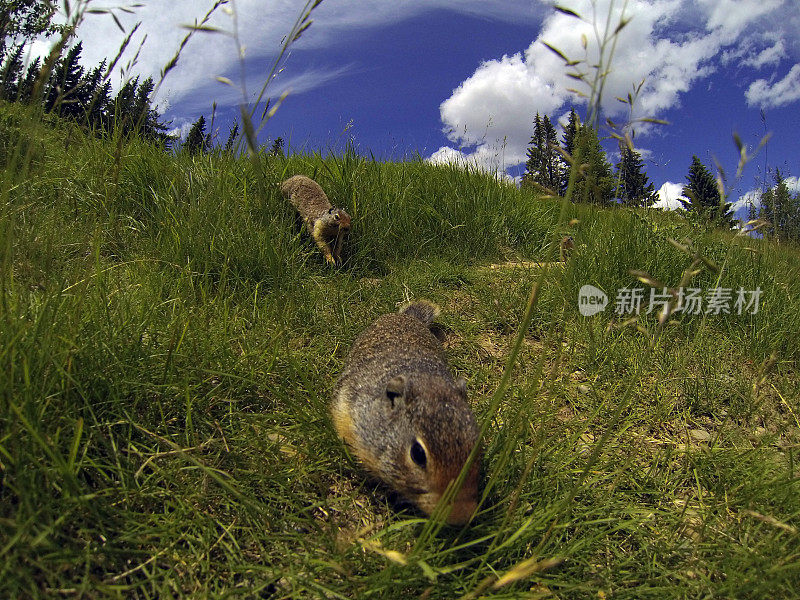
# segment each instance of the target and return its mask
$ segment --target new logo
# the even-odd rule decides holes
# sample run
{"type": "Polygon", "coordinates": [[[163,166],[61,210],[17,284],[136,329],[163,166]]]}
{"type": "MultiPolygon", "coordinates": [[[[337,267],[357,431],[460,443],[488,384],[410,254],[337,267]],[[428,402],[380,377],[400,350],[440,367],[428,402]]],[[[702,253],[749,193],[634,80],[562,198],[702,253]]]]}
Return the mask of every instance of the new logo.
{"type": "Polygon", "coordinates": [[[579,291],[578,298],[579,311],[583,316],[588,317],[596,314],[604,310],[608,303],[608,297],[602,290],[592,285],[586,284],[581,287],[579,291]]]}

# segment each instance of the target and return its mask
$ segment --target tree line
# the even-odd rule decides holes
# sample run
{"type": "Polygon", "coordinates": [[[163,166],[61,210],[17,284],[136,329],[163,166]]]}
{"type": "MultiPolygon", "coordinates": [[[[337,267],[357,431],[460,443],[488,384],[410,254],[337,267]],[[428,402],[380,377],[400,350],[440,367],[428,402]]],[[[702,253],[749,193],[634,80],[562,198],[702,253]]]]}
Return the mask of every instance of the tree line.
{"type": "Polygon", "coordinates": [[[769,187],[761,192],[758,206],[752,205],[748,206],[750,219],[763,219],[767,224],[762,230],[763,235],[774,238],[778,241],[789,241],[800,242],[800,190],[791,195],[786,177],[777,167],[773,172],[774,187],[769,187]]]}
{"type": "Polygon", "coordinates": [[[38,0],[0,0],[0,100],[41,105],[45,111],[87,126],[97,133],[109,133],[120,130],[125,136],[135,131],[144,139],[169,145],[170,139],[160,114],[153,104],[154,81],[150,76],[141,82],[139,77],[126,81],[116,94],[112,93],[110,76],[116,62],[105,60],[90,70],[81,65],[82,42],[76,42],[54,60],[37,58],[26,67],[23,54],[31,40],[56,34],[72,37],[63,28],[52,23],[55,10],[52,4],[38,0]]]}
{"type": "MultiPolygon", "coordinates": [[[[141,81],[139,77],[126,81],[116,94],[112,94],[112,86],[109,79],[119,57],[110,61],[104,60],[94,68],[87,70],[81,65],[82,41],[68,47],[54,60],[38,58],[28,65],[24,64],[26,47],[33,40],[59,35],[63,40],[69,40],[74,32],[68,31],[67,26],[54,24],[55,6],[47,0],[0,0],[0,100],[41,105],[44,111],[79,123],[100,134],[121,131],[124,136],[135,132],[144,139],[162,144],[165,148],[174,147],[178,138],[167,135],[167,123],[162,122],[161,115],[153,104],[154,80],[150,77],[141,81]]],[[[191,154],[210,152],[215,145],[215,137],[206,132],[207,122],[202,114],[191,126],[181,149],[191,154]]],[[[239,135],[239,123],[234,121],[222,150],[232,153],[239,135]]],[[[282,154],[284,142],[280,137],[271,142],[270,155],[282,154]]]]}
{"type": "MultiPolygon", "coordinates": [[[[607,206],[649,207],[658,200],[658,196],[644,169],[644,163],[639,152],[625,143],[620,142],[620,160],[612,167],[602,147],[596,129],[582,123],[573,107],[560,141],[555,127],[547,115],[536,114],[521,186],[534,188],[552,195],[566,195],[571,177],[571,162],[578,165],[571,198],[576,202],[589,203],[607,206]]],[[[733,209],[722,186],[698,157],[693,155],[680,201],[684,213],[690,220],[707,225],[729,229],[735,225],[733,209]]],[[[767,224],[760,230],[763,235],[781,240],[800,240],[800,193],[791,194],[784,174],[777,169],[774,173],[775,185],[763,191],[759,196],[759,206],[750,206],[749,219],[763,219],[767,224]]]]}
{"type": "Polygon", "coordinates": [[[87,126],[96,131],[108,133],[118,130],[127,135],[135,130],[144,138],[150,141],[168,143],[167,126],[161,122],[161,115],[153,105],[152,96],[154,82],[151,76],[142,81],[137,77],[124,83],[116,94],[112,94],[112,87],[109,80],[110,68],[106,60],[88,71],[80,63],[82,43],[78,42],[70,48],[63,57],[58,58],[50,70],[39,57],[25,68],[23,61],[23,44],[18,45],[5,53],[0,71],[0,99],[28,104],[40,103],[45,111],[87,126]]]}
{"type": "Polygon", "coordinates": [[[572,197],[574,201],[609,206],[616,203],[616,199],[625,206],[651,206],[658,198],[653,185],[643,170],[644,165],[640,154],[625,144],[620,147],[620,159],[615,168],[609,163],[594,127],[581,123],[576,111],[572,108],[560,143],[554,125],[547,115],[541,116],[537,113],[534,122],[533,133],[527,153],[526,171],[522,179],[522,185],[536,187],[552,194],[566,195],[571,176],[570,161],[580,165],[579,176],[574,180],[572,197]]]}
{"type": "MultiPolygon", "coordinates": [[[[183,151],[193,155],[210,153],[215,148],[221,148],[223,152],[228,153],[237,152],[236,143],[239,138],[239,121],[235,119],[230,127],[226,141],[222,146],[215,145],[216,135],[206,131],[207,123],[205,116],[201,114],[198,119],[193,122],[181,147],[183,151]]],[[[267,156],[278,156],[283,155],[285,142],[281,136],[267,142],[270,146],[267,156]]],[[[213,126],[213,114],[212,116],[212,128],[213,126]]]]}
{"type": "MultiPolygon", "coordinates": [[[[89,71],[80,64],[82,42],[76,43],[54,61],[37,59],[26,67],[24,60],[25,45],[34,39],[58,34],[70,38],[64,26],[53,24],[54,4],[41,0],[0,0],[0,100],[41,105],[45,111],[79,123],[102,135],[118,131],[125,135],[135,132],[145,139],[169,147],[174,140],[166,133],[167,127],[153,103],[154,82],[152,78],[127,80],[115,95],[109,79],[117,60],[104,60],[89,71]]],[[[536,114],[522,182],[522,186],[532,186],[554,195],[565,195],[570,185],[570,162],[580,166],[573,181],[572,199],[577,202],[636,207],[650,207],[659,197],[646,173],[641,155],[629,145],[620,143],[620,161],[613,167],[609,162],[594,128],[581,122],[573,107],[560,142],[554,125],[547,115],[536,114]]],[[[690,165],[680,201],[687,217],[727,229],[734,225],[734,214],[721,186],[695,154],[690,165]]],[[[762,234],[781,240],[800,240],[800,193],[790,194],[785,175],[777,169],[774,173],[775,185],[761,192],[759,206],[750,208],[749,218],[767,221],[762,234]]],[[[201,115],[193,124],[182,147],[191,154],[211,151],[214,139],[206,131],[206,118],[201,115]]],[[[225,151],[232,151],[240,126],[234,122],[224,147],[225,151]]],[[[283,140],[279,137],[273,143],[270,154],[277,155],[283,153],[283,140]]]]}

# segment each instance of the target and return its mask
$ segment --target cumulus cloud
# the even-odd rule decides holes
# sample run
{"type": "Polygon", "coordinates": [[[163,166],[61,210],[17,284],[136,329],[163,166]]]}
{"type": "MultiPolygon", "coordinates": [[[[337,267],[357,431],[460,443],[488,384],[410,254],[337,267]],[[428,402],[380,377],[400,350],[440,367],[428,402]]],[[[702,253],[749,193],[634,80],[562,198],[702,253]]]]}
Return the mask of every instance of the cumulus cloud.
{"type": "Polygon", "coordinates": [[[795,64],[785,77],[773,83],[764,79],[759,79],[751,83],[745,94],[747,103],[752,106],[758,106],[764,108],[780,107],[800,100],[800,64],[795,64]]]}
{"type": "Polygon", "coordinates": [[[536,107],[542,113],[549,114],[565,102],[567,94],[561,86],[538,75],[535,70],[531,70],[520,54],[483,63],[473,75],[459,86],[440,107],[441,119],[450,129],[445,133],[451,141],[469,146],[479,145],[477,152],[484,153],[486,146],[492,145],[498,132],[504,132],[509,150],[508,159],[510,164],[516,164],[523,161],[530,134],[533,117],[532,107],[536,107]]]}
{"type": "Polygon", "coordinates": [[[506,173],[506,168],[511,165],[505,161],[502,147],[498,148],[484,145],[475,152],[468,153],[449,147],[442,147],[430,156],[427,161],[433,164],[445,164],[457,166],[466,169],[476,169],[493,174],[503,179],[517,181],[506,173]]]}
{"type": "MultiPolygon", "coordinates": [[[[524,52],[483,62],[439,107],[445,132],[452,143],[481,150],[487,139],[502,137],[507,140],[507,158],[523,161],[536,112],[559,120],[568,104],[580,104],[584,100],[569,90],[574,87],[587,94],[589,86],[569,76],[562,60],[541,43],[546,41],[571,59],[586,59],[577,69],[592,75],[585,65],[598,63],[601,48],[596,39],[592,16],[601,24],[610,10],[612,28],[624,17],[631,19],[617,40],[609,74],[605,80],[602,110],[606,116],[627,118],[627,106],[617,101],[616,97],[624,97],[644,80],[631,117],[657,117],[667,110],[679,106],[681,95],[699,80],[711,74],[717,66],[719,54],[743,36],[758,40],[773,34],[773,47],[777,44],[773,32],[757,31],[760,18],[773,17],[776,10],[791,12],[786,0],[704,0],[698,3],[681,0],[631,0],[625,4],[608,0],[572,0],[560,3],[584,16],[585,22],[555,11],[545,20],[539,35],[524,52]]],[[[760,53],[750,58],[753,66],[773,64],[776,50],[762,47],[760,53]]],[[[795,90],[794,79],[772,91],[787,102],[795,90]]],[[[648,126],[638,126],[638,133],[647,133],[648,126]]]]}
{"type": "Polygon", "coordinates": [[[756,211],[760,205],[761,190],[751,190],[745,193],[732,203],[732,208],[734,212],[744,211],[747,215],[751,206],[756,211]]]}
{"type": "Polygon", "coordinates": [[[451,164],[460,165],[466,163],[466,155],[461,151],[448,147],[442,147],[431,155],[427,160],[432,164],[451,164]]]}
{"type": "MultiPolygon", "coordinates": [[[[658,191],[658,199],[652,207],[667,210],[674,210],[684,208],[679,199],[688,200],[682,194],[683,184],[670,182],[665,182],[658,191]]],[[[743,193],[738,199],[731,201],[731,207],[735,215],[746,222],[751,208],[756,211],[760,206],[762,190],[758,189],[753,189],[743,193]]],[[[789,177],[785,179],[790,194],[800,193],[800,177],[789,177]]]]}
{"type": "Polygon", "coordinates": [[[667,210],[672,210],[684,208],[679,199],[689,200],[682,195],[683,184],[670,182],[665,182],[657,192],[659,198],[653,205],[654,208],[659,208],[667,210]]]}

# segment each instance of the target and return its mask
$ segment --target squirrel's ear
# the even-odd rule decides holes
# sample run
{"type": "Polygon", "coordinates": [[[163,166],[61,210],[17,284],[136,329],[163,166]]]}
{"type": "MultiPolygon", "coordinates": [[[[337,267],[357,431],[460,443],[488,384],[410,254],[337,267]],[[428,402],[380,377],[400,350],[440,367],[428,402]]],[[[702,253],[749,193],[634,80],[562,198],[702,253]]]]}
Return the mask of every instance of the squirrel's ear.
{"type": "Polygon", "coordinates": [[[456,381],[456,386],[459,393],[460,393],[465,399],[467,394],[466,385],[466,381],[463,377],[459,377],[456,381]]]}
{"type": "Polygon", "coordinates": [[[386,396],[390,401],[393,409],[395,405],[395,400],[404,397],[406,386],[406,377],[399,375],[388,381],[386,387],[386,396]]]}

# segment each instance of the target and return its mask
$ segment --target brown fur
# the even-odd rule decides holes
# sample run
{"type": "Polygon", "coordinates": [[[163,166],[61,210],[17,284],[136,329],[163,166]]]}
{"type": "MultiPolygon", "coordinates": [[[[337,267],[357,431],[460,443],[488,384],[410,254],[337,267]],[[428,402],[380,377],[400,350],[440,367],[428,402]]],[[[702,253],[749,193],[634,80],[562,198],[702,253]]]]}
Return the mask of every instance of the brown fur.
{"type": "Polygon", "coordinates": [[[342,247],[351,225],[351,219],[347,212],[342,209],[334,208],[321,187],[313,180],[303,175],[296,175],[281,183],[281,191],[295,208],[312,238],[322,252],[327,262],[331,264],[340,264],[342,247]]]}
{"type": "MultiPolygon", "coordinates": [[[[399,313],[383,315],[358,336],[347,358],[344,369],[336,383],[331,411],[336,429],[365,467],[429,514],[433,511],[449,483],[457,477],[478,440],[478,427],[466,400],[466,384],[463,379],[455,380],[448,367],[443,347],[429,329],[439,309],[427,302],[415,302],[399,313]],[[415,451],[424,456],[424,465],[414,460],[415,451]]],[[[448,522],[461,525],[469,520],[477,507],[478,465],[476,461],[472,466],[448,516],[448,522]]]]}
{"type": "Polygon", "coordinates": [[[571,255],[572,251],[575,247],[574,240],[572,236],[567,235],[563,237],[560,243],[560,258],[561,262],[565,262],[571,255]]]}

